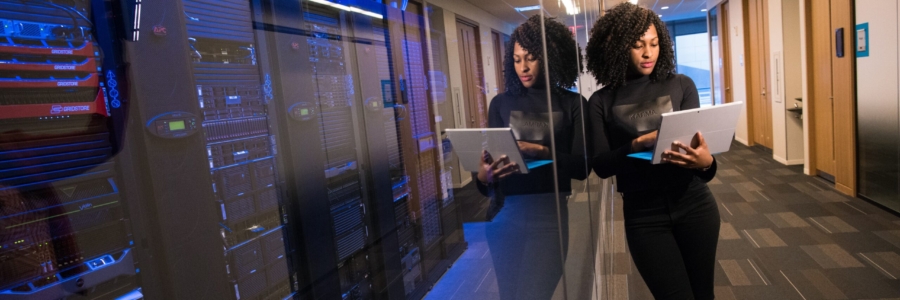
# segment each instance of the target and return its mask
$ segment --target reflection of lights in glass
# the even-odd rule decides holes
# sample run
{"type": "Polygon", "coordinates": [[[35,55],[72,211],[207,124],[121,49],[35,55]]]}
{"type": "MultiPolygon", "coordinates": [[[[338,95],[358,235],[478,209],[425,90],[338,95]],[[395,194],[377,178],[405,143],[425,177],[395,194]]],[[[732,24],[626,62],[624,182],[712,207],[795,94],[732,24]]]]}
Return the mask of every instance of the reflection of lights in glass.
{"type": "Polygon", "coordinates": [[[519,12],[523,12],[527,11],[536,10],[540,9],[540,5],[532,5],[534,6],[530,6],[516,7],[515,10],[519,12]]]}
{"type": "Polygon", "coordinates": [[[637,5],[638,1],[639,0],[629,0],[630,3],[636,5],[637,5]]]}
{"type": "Polygon", "coordinates": [[[560,3],[565,7],[567,15],[575,15],[579,13],[579,9],[578,8],[575,4],[573,0],[559,0],[558,4],[560,3]]]}
{"type": "Polygon", "coordinates": [[[668,6],[664,6],[660,8],[663,10],[669,9],[669,7],[668,6]]]}
{"type": "Polygon", "coordinates": [[[353,12],[361,14],[380,19],[384,19],[382,15],[355,7],[348,6],[340,4],[329,2],[325,0],[309,0],[312,2],[321,4],[329,6],[346,11],[353,12]]]}

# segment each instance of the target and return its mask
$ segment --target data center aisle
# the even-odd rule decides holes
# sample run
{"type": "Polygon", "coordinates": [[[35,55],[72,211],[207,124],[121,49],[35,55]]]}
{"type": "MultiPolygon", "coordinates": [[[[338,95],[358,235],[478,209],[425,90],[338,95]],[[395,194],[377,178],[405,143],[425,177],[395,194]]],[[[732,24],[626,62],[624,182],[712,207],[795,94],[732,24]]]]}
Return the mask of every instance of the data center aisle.
{"type": "MultiPolygon", "coordinates": [[[[801,167],[787,167],[772,160],[770,154],[761,149],[748,147],[735,143],[730,152],[717,156],[719,167],[717,176],[709,185],[718,200],[722,221],[716,267],[716,299],[900,299],[900,218],[860,199],[845,196],[837,192],[821,179],[803,175],[801,167]]],[[[614,299],[653,299],[627,255],[618,255],[616,261],[620,285],[612,285],[616,290],[614,299]]],[[[621,198],[617,197],[617,205],[621,205],[621,198]]],[[[618,234],[619,239],[625,238],[623,234],[618,234]]]]}

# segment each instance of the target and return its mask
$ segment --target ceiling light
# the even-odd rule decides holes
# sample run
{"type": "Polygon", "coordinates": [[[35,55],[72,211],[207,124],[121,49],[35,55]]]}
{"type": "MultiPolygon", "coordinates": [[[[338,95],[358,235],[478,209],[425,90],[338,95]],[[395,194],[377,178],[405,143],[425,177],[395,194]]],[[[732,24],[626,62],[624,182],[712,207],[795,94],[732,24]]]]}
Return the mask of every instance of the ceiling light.
{"type": "Polygon", "coordinates": [[[669,9],[669,7],[668,6],[664,6],[660,8],[663,10],[669,9]]]}
{"type": "Polygon", "coordinates": [[[663,16],[660,14],[657,16],[661,18],[663,16]]]}
{"type": "Polygon", "coordinates": [[[333,7],[339,9],[351,12],[354,12],[372,17],[380,19],[383,19],[383,15],[361,9],[356,7],[348,6],[340,4],[329,2],[325,0],[309,0],[313,2],[333,7]]]}
{"type": "Polygon", "coordinates": [[[706,9],[701,9],[701,12],[705,12],[708,10],[706,9]]]}
{"type": "Polygon", "coordinates": [[[519,12],[522,12],[536,10],[540,9],[541,6],[539,5],[533,5],[531,6],[515,7],[515,10],[519,12]]]}
{"type": "Polygon", "coordinates": [[[560,1],[565,8],[568,15],[575,15],[579,13],[579,9],[578,8],[575,4],[573,0],[560,0],[560,1]]]}
{"type": "Polygon", "coordinates": [[[638,1],[639,0],[629,0],[630,3],[636,5],[637,5],[638,1]]]}

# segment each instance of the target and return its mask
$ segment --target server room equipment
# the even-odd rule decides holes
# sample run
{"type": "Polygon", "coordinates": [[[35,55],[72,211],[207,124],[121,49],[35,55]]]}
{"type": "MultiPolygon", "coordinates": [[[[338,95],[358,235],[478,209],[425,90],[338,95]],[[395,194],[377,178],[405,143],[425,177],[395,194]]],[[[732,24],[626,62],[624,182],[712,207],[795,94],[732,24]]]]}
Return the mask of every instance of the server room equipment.
{"type": "Polygon", "coordinates": [[[281,148],[284,156],[291,160],[298,191],[299,221],[304,232],[303,245],[305,255],[310,258],[308,269],[313,297],[325,299],[420,299],[465,247],[459,247],[456,256],[443,252],[439,194],[434,151],[420,147],[435,139],[429,118],[431,111],[426,93],[424,44],[418,35],[410,42],[407,34],[424,34],[420,25],[407,31],[405,21],[421,24],[421,14],[410,14],[405,20],[400,10],[374,2],[359,1],[352,4],[369,13],[352,13],[313,0],[294,3],[271,1],[263,27],[272,38],[269,48],[276,102],[282,101],[289,117],[283,119],[285,142],[281,148]],[[407,80],[411,64],[418,75],[411,80],[407,80]],[[414,133],[411,126],[417,120],[422,130],[414,133]]]}
{"type": "Polygon", "coordinates": [[[265,75],[261,74],[256,46],[260,42],[253,30],[252,2],[243,0],[184,0],[147,3],[138,0],[130,4],[137,34],[126,44],[131,75],[134,79],[133,114],[144,126],[129,131],[137,162],[147,167],[139,182],[152,185],[142,190],[148,209],[142,213],[157,212],[149,227],[157,227],[160,233],[148,236],[149,250],[164,258],[147,267],[153,270],[155,276],[146,280],[154,283],[153,290],[159,298],[195,299],[282,299],[291,297],[298,287],[290,258],[292,251],[287,240],[290,221],[283,206],[274,117],[269,109],[270,96],[266,91],[265,75]]]}
{"type": "Polygon", "coordinates": [[[48,1],[0,1],[0,299],[113,298],[125,295],[140,295],[136,274],[134,240],[127,222],[126,198],[121,191],[121,181],[114,156],[119,149],[115,142],[116,133],[111,130],[110,110],[107,85],[115,75],[116,53],[103,53],[111,44],[96,37],[111,35],[103,18],[95,18],[96,3],[85,1],[52,2],[48,1]]]}

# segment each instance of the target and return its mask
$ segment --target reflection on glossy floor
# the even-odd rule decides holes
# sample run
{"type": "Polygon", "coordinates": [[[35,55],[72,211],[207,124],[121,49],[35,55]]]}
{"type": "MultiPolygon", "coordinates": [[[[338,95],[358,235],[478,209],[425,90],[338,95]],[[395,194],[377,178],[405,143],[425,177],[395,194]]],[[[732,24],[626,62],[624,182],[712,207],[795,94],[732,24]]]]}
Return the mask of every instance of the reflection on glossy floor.
{"type": "MultiPolygon", "coordinates": [[[[843,196],[820,179],[803,175],[800,167],[787,167],[772,160],[768,152],[735,143],[731,151],[718,157],[719,172],[709,186],[718,199],[722,220],[716,269],[716,299],[900,299],[900,218],[860,199],[843,196]]],[[[624,240],[621,212],[621,198],[616,195],[601,200],[596,194],[603,189],[598,179],[594,178],[590,182],[592,200],[588,202],[584,186],[575,186],[576,194],[569,199],[570,219],[570,243],[566,271],[568,299],[653,299],[632,264],[624,240]],[[591,271],[588,255],[594,248],[598,253],[591,271]],[[590,284],[595,271],[598,275],[596,289],[590,284]],[[599,237],[592,247],[589,238],[592,234],[599,237]],[[586,215],[587,208],[594,212],[593,218],[586,215]],[[609,198],[614,198],[612,206],[607,202],[609,198]]],[[[464,225],[469,248],[425,298],[430,299],[500,299],[484,229],[487,223],[475,222],[464,225]]],[[[559,284],[554,294],[554,299],[563,299],[563,290],[559,284]]]]}

